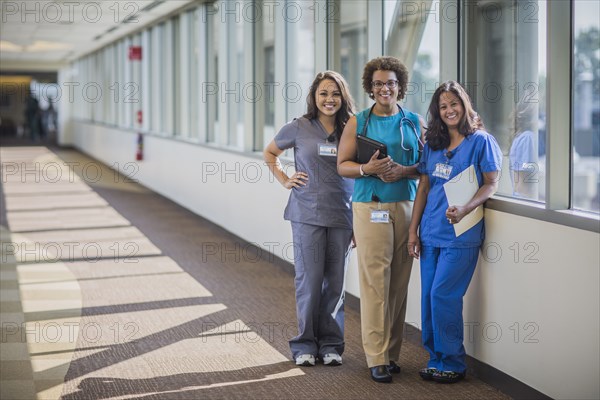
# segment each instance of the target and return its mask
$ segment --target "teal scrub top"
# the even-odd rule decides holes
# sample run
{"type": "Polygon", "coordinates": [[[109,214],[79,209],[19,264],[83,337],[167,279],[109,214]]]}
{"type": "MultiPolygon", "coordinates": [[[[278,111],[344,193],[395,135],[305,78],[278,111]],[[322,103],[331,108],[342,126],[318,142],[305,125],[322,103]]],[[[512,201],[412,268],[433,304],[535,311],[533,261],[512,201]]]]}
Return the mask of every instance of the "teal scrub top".
{"type": "MultiPolygon", "coordinates": [[[[365,136],[386,144],[388,154],[396,162],[402,165],[408,166],[416,164],[419,159],[419,149],[420,125],[418,115],[402,108],[399,113],[391,116],[377,116],[371,112],[365,136]]],[[[408,179],[404,178],[395,182],[386,183],[375,177],[366,176],[355,180],[353,202],[365,202],[378,201],[385,203],[409,200],[414,201],[416,195],[417,183],[416,179],[408,179]]],[[[357,135],[362,134],[370,109],[370,107],[356,114],[357,124],[357,135]]]]}

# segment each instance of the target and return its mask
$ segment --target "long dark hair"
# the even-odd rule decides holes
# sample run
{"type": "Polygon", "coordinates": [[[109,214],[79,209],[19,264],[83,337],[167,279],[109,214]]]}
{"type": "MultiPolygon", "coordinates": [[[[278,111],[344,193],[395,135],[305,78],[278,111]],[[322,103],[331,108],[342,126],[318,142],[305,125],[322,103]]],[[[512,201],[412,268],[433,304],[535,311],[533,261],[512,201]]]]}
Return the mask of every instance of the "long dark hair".
{"type": "Polygon", "coordinates": [[[307,99],[307,111],[304,117],[310,119],[317,119],[319,114],[315,99],[317,89],[322,81],[326,79],[330,79],[336,83],[341,93],[341,100],[342,102],[340,110],[336,113],[335,120],[335,134],[339,142],[343,130],[348,120],[355,113],[355,104],[348,88],[348,84],[341,74],[328,70],[317,74],[310,87],[307,99]]]}
{"type": "Polygon", "coordinates": [[[472,134],[479,129],[485,129],[483,122],[474,109],[469,96],[465,90],[458,82],[450,80],[443,83],[437,88],[432,98],[428,111],[428,122],[425,136],[428,144],[434,150],[446,149],[450,143],[450,138],[448,128],[441,118],[439,108],[439,104],[440,98],[443,93],[450,92],[457,96],[461,102],[465,112],[459,122],[459,133],[466,137],[472,134]]]}

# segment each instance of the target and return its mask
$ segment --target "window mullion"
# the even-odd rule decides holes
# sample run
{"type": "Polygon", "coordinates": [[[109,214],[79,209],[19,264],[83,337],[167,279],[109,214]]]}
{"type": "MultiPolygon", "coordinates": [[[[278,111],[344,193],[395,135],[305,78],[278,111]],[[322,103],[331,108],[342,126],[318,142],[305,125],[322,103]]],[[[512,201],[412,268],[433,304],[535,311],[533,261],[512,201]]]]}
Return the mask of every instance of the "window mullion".
{"type": "Polygon", "coordinates": [[[546,208],[553,210],[569,209],[570,205],[571,156],[572,152],[571,133],[571,53],[572,10],[570,2],[562,1],[547,2],[547,39],[547,136],[546,159],[546,208]]]}

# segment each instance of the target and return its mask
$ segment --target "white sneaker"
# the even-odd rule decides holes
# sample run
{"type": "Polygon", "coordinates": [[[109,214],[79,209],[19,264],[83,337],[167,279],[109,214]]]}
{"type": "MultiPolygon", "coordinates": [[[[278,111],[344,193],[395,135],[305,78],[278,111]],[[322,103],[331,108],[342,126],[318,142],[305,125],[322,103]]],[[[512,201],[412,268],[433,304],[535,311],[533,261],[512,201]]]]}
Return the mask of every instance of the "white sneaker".
{"type": "Polygon", "coordinates": [[[315,366],[316,362],[315,363],[315,358],[313,355],[309,354],[301,354],[303,355],[299,355],[296,359],[296,365],[301,366],[315,366]]]}
{"type": "Polygon", "coordinates": [[[328,353],[323,356],[323,361],[324,365],[336,366],[342,364],[342,358],[339,354],[335,353],[328,353]]]}

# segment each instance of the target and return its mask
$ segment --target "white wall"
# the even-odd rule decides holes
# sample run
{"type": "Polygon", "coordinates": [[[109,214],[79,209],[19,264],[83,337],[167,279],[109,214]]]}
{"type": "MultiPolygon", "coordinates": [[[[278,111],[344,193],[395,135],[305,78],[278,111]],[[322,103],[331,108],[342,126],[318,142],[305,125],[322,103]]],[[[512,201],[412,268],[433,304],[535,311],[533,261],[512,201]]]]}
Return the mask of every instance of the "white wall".
{"type": "MultiPolygon", "coordinates": [[[[464,318],[468,328],[465,332],[465,344],[468,354],[508,374],[553,398],[599,398],[600,352],[600,275],[599,234],[491,210],[486,210],[487,239],[483,249],[487,257],[481,259],[465,300],[464,318]]],[[[282,217],[288,194],[269,174],[261,158],[211,148],[148,135],[144,143],[144,157],[135,176],[139,182],[248,241],[269,249],[282,258],[292,262],[291,231],[289,225],[282,217]]],[[[79,149],[111,166],[117,164],[126,174],[132,170],[123,168],[135,161],[137,134],[79,122],[74,122],[74,143],[79,149]]],[[[418,263],[415,263],[410,286],[407,321],[420,326],[420,291],[418,263]]],[[[359,295],[355,257],[347,276],[347,290],[354,295],[359,295]]]]}
{"type": "Polygon", "coordinates": [[[62,93],[57,101],[59,102],[57,109],[58,115],[57,140],[58,144],[63,145],[71,144],[74,141],[73,132],[72,113],[73,109],[72,99],[68,93],[69,86],[73,80],[72,71],[67,68],[58,69],[58,87],[62,89],[62,93]]]}

